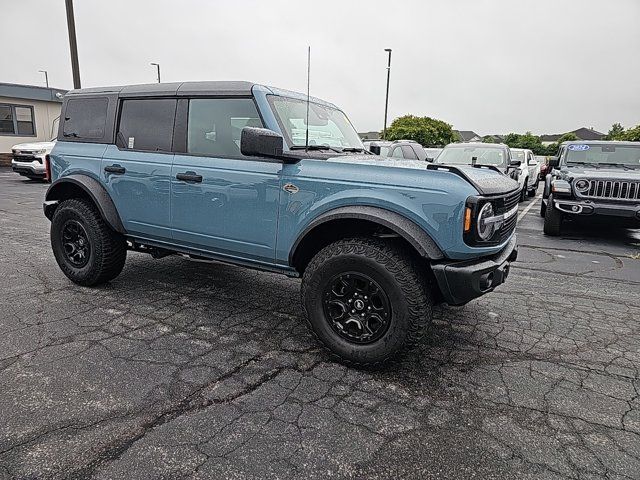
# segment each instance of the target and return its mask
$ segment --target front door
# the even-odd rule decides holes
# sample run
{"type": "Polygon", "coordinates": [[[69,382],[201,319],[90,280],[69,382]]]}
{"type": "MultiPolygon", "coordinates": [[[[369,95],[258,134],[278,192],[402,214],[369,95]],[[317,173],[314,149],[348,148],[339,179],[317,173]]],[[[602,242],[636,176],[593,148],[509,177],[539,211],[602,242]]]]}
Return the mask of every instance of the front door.
{"type": "Polygon", "coordinates": [[[104,182],[117,208],[124,226],[128,233],[139,237],[164,241],[171,240],[170,207],[171,167],[173,159],[172,146],[172,137],[176,107],[176,99],[154,98],[156,99],[126,99],[122,102],[117,132],[116,145],[109,145],[103,155],[101,172],[104,182]]]}
{"type": "Polygon", "coordinates": [[[240,152],[240,132],[244,126],[262,126],[253,98],[202,98],[189,100],[186,134],[185,152],[175,154],[171,175],[171,222],[175,241],[181,244],[187,244],[194,248],[236,260],[245,260],[267,264],[274,264],[279,198],[282,163],[242,156],[240,152]]]}

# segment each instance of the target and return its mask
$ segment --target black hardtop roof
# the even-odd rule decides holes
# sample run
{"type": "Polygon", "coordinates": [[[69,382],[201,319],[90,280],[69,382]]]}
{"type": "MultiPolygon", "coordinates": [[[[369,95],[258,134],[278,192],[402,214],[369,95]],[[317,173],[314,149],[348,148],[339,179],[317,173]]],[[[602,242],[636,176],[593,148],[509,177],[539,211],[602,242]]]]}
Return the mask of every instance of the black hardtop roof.
{"type": "Polygon", "coordinates": [[[250,96],[255,83],[243,81],[197,81],[191,82],[157,83],[122,86],[94,87],[90,88],[72,90],[66,95],[84,95],[117,94],[121,97],[160,96],[214,95],[235,96],[250,96]]]}
{"type": "Polygon", "coordinates": [[[560,145],[581,145],[585,144],[590,145],[604,145],[621,146],[625,146],[640,147],[640,142],[611,140],[607,141],[603,140],[575,140],[571,141],[565,141],[560,145]]]}

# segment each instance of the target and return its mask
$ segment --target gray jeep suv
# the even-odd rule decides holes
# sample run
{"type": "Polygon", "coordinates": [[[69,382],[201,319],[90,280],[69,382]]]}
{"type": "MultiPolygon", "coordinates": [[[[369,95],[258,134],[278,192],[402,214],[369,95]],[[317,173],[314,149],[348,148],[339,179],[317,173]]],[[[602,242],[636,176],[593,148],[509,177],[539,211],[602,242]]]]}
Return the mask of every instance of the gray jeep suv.
{"type": "Polygon", "coordinates": [[[609,225],[616,225],[634,228],[640,227],[640,142],[598,141],[574,141],[563,143],[560,148],[558,158],[549,163],[553,168],[546,178],[540,214],[544,217],[544,233],[548,235],[559,235],[564,220],[585,218],[592,222],[597,219],[603,220],[609,225]]]}

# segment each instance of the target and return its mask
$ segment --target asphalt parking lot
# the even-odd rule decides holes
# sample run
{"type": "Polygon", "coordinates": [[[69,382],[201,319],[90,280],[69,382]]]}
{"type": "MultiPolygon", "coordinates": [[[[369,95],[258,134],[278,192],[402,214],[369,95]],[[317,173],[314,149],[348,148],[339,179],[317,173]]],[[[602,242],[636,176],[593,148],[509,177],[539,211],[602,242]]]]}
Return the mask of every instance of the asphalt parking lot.
{"type": "Polygon", "coordinates": [[[56,266],[48,241],[49,224],[40,210],[46,185],[25,180],[2,168],[0,178],[0,479],[89,478],[522,478],[640,478],[640,257],[640,231],[573,228],[557,239],[543,236],[538,197],[521,204],[518,230],[520,256],[507,283],[493,293],[460,308],[439,307],[425,341],[413,352],[378,372],[350,369],[333,362],[306,331],[299,301],[299,280],[218,264],[208,264],[172,257],[159,260],[131,252],[124,272],[109,285],[92,290],[71,284],[56,266]]]}

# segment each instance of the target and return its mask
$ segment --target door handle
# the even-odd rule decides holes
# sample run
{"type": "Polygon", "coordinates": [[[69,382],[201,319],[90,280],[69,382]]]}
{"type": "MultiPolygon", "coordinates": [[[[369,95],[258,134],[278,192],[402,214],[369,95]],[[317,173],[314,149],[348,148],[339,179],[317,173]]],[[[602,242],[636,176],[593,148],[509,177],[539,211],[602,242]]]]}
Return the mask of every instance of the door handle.
{"type": "Polygon", "coordinates": [[[126,170],[125,168],[119,165],[113,165],[109,166],[106,166],[104,169],[105,172],[110,173],[119,174],[123,174],[127,171],[126,170]]]}
{"type": "Polygon", "coordinates": [[[201,183],[203,179],[204,178],[200,175],[199,175],[194,172],[183,172],[185,173],[180,173],[176,175],[176,179],[183,181],[190,182],[201,183]]]}

